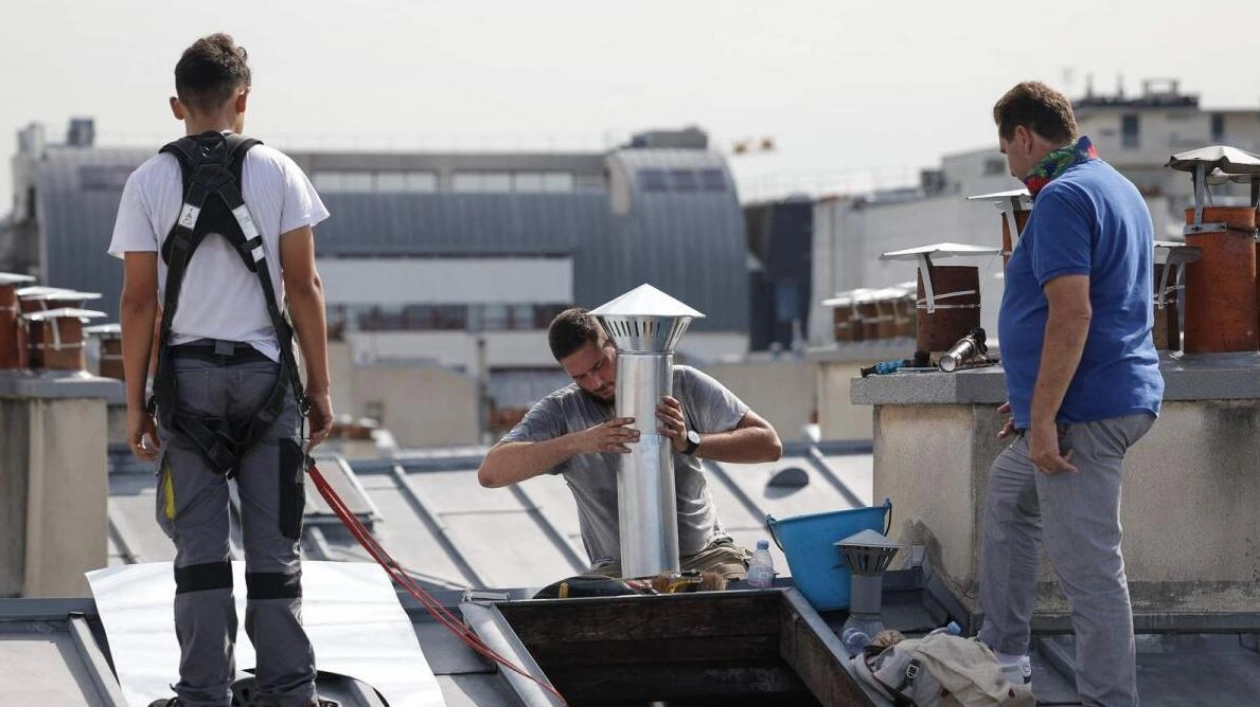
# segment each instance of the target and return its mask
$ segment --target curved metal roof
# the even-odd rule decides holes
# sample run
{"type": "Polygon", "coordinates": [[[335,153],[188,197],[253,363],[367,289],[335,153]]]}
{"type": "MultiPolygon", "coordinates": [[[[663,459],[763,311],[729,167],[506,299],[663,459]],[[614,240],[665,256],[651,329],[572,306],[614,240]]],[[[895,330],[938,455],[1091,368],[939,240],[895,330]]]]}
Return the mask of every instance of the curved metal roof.
{"type": "MultiPolygon", "coordinates": [[[[696,329],[716,331],[744,331],[748,324],[748,292],[744,222],[733,183],[721,155],[697,150],[624,149],[611,153],[606,159],[618,162],[633,176],[641,169],[656,170],[685,183],[683,190],[641,190],[635,181],[632,209],[625,215],[613,213],[608,190],[583,188],[567,193],[339,193],[323,195],[332,217],[317,229],[317,252],[321,257],[564,254],[573,257],[575,302],[592,308],[647,281],[709,315],[696,329]]],[[[40,167],[38,198],[49,284],[101,292],[105,307],[115,316],[121,288],[121,267],[105,254],[126,176],[153,153],[144,149],[50,148],[40,167]]]]}

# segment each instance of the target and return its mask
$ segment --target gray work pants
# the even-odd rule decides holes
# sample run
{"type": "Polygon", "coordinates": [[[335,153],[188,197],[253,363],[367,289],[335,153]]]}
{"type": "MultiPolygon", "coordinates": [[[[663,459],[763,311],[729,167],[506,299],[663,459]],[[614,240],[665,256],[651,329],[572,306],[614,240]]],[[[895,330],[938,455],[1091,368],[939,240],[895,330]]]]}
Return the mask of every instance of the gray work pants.
{"type": "MultiPolygon", "coordinates": [[[[748,566],[751,559],[750,551],[736,545],[729,538],[711,544],[697,554],[680,558],[680,571],[713,572],[729,581],[746,580],[748,566]]],[[[622,570],[619,560],[590,567],[585,574],[621,578],[622,570]]]]}
{"type": "Polygon", "coordinates": [[[980,596],[985,621],[979,637],[995,651],[1018,655],[1028,653],[1031,619],[1037,600],[1036,584],[1043,541],[1071,610],[1076,643],[1077,689],[1084,705],[1095,707],[1137,707],[1135,643],[1130,602],[1121,549],[1121,466],[1125,452],[1149,430],[1155,420],[1151,414],[1138,414],[1092,422],[1060,426],[1060,451],[1072,450],[1071,464],[1079,470],[1075,473],[1043,474],[1029,460],[1029,435],[1020,436],[999,455],[991,466],[986,499],[980,596]]]}
{"type": "MultiPolygon", "coordinates": [[[[261,441],[241,458],[236,475],[246,563],[247,595],[245,628],[257,652],[257,682],[261,703],[281,707],[303,707],[316,703],[314,650],[301,625],[301,577],[299,547],[304,490],[299,411],[290,393],[283,413],[261,441]]],[[[235,670],[234,651],[237,629],[230,560],[228,480],[211,466],[190,438],[163,425],[159,431],[164,446],[158,472],[157,519],[176,545],[176,573],[175,624],[181,652],[180,680],[174,689],[186,707],[229,707],[235,670]]],[[[250,418],[274,387],[280,367],[272,362],[224,363],[177,357],[173,362],[176,379],[175,410],[180,413],[232,421],[250,418]]]]}

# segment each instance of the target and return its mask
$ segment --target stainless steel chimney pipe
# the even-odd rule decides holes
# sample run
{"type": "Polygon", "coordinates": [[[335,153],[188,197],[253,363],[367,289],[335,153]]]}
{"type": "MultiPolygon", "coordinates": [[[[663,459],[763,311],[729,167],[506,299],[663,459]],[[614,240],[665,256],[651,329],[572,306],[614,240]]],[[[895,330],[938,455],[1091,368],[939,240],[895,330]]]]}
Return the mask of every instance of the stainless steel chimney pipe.
{"type": "Polygon", "coordinates": [[[615,404],[617,417],[634,417],[633,427],[640,432],[639,442],[630,445],[630,454],[622,454],[618,480],[618,503],[622,576],[629,578],[679,572],[677,509],[671,440],[657,432],[656,408],[663,396],[672,395],[672,364],[674,348],[692,320],[705,316],[650,285],[645,284],[591,311],[618,348],[615,404]]]}

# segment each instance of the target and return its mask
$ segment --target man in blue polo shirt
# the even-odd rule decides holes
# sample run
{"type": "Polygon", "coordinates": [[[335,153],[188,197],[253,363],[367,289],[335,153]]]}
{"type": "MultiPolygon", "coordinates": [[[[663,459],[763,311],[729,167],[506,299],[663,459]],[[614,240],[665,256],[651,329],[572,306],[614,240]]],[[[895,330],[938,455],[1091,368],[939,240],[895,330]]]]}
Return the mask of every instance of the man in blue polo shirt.
{"type": "Polygon", "coordinates": [[[1032,678],[1027,656],[1030,620],[1035,608],[1040,546],[1044,543],[1072,612],[1076,643],[1077,689],[1085,706],[1130,707],[1138,704],[1132,615],[1120,544],[1121,467],[1126,451],[1150,429],[1160,408],[1164,385],[1151,335],[1153,228],[1148,208],[1134,185],[1099,158],[1088,138],[1079,136],[1069,99],[1039,82],[1024,82],[1011,89],[994,107],[994,117],[1012,175],[1024,181],[1034,198],[1034,210],[1008,264],[998,327],[1009,398],[1001,410],[1012,416],[999,436],[1015,438],[992,464],[987,492],[980,594],[985,621],[979,637],[994,649],[1008,676],[1027,683],[1032,678]]]}

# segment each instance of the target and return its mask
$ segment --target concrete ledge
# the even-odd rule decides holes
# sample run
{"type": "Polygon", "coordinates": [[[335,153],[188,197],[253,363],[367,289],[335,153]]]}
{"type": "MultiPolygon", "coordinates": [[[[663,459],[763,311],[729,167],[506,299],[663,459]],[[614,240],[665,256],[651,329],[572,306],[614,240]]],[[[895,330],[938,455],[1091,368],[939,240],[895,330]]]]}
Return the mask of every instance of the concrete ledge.
{"type": "Polygon", "coordinates": [[[877,405],[922,404],[979,404],[988,403],[999,404],[1005,401],[1007,396],[1004,372],[1000,365],[952,373],[936,371],[902,372],[885,375],[851,379],[851,400],[854,404],[877,405]]]}
{"type": "MultiPolygon", "coordinates": [[[[907,372],[851,379],[851,400],[853,404],[874,405],[959,404],[999,404],[1007,400],[1003,368],[999,365],[953,373],[935,371],[907,372]]],[[[1184,359],[1170,358],[1163,360],[1160,367],[1165,381],[1164,401],[1242,400],[1260,399],[1260,354],[1220,354],[1198,356],[1184,359]]]]}
{"type": "Polygon", "coordinates": [[[89,398],[101,398],[111,402],[119,401],[125,399],[125,390],[122,383],[114,379],[97,377],[85,372],[21,371],[0,371],[0,397],[12,397],[54,399],[89,398]]]}

